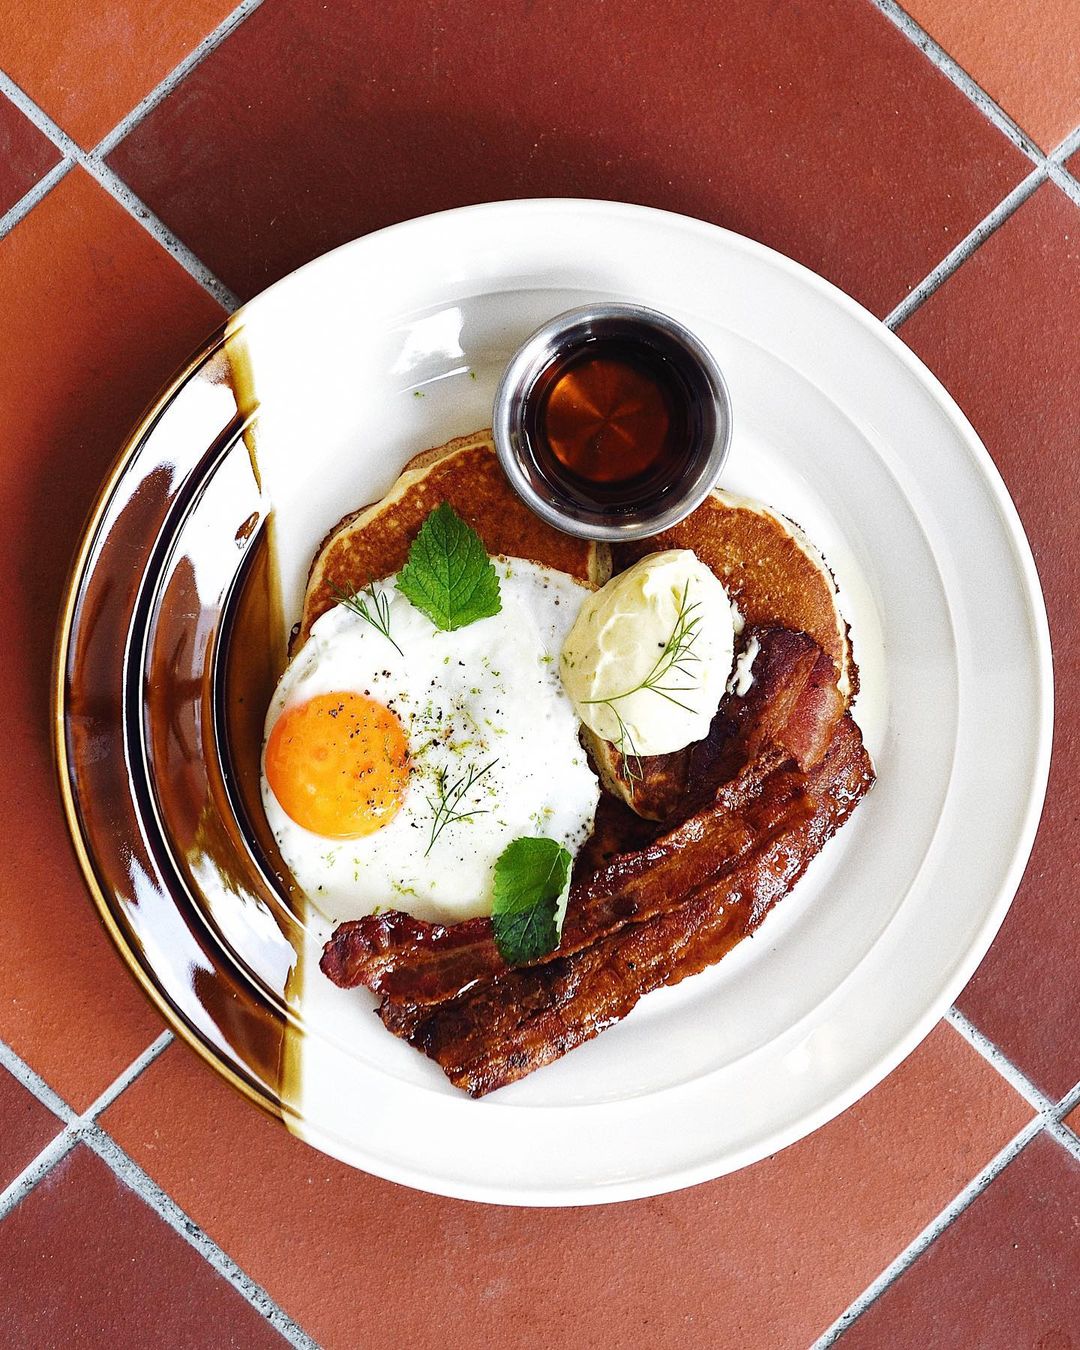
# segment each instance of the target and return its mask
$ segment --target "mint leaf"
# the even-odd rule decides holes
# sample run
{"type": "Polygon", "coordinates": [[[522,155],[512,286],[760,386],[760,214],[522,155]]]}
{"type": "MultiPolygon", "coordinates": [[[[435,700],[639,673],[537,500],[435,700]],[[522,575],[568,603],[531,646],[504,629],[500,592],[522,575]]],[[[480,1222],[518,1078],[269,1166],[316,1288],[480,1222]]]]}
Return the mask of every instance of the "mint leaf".
{"type": "Polygon", "coordinates": [[[560,938],[569,886],[572,861],[570,853],[556,841],[546,837],[522,837],[512,841],[504,850],[495,864],[492,922],[495,942],[502,957],[509,965],[521,965],[540,958],[554,949],[560,938]]]}
{"type": "Polygon", "coordinates": [[[498,613],[501,607],[498,577],[481,540],[474,530],[462,520],[445,500],[429,514],[412,545],[405,565],[397,577],[397,589],[441,630],[451,631],[498,613]]]}

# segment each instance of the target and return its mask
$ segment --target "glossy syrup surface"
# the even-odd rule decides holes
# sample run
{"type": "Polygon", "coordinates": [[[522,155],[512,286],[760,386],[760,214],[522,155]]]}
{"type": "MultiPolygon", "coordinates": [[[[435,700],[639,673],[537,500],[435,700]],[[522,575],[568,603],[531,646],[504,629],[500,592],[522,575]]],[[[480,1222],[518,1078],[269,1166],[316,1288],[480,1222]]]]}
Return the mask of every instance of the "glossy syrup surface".
{"type": "Polygon", "coordinates": [[[662,352],[627,338],[599,338],[556,355],[539,375],[527,399],[524,430],[536,467],[544,478],[559,491],[587,505],[643,506],[679,480],[686,470],[694,442],[695,408],[683,376],[662,352]]]}

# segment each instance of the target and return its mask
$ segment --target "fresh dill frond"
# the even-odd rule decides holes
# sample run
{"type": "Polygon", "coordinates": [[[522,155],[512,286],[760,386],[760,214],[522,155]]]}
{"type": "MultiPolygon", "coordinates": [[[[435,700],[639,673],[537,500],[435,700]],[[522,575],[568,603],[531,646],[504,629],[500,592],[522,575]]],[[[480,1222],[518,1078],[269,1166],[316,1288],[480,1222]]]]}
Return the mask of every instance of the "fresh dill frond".
{"type": "Polygon", "coordinates": [[[448,825],[488,813],[487,809],[473,809],[459,810],[467,795],[494,766],[498,762],[497,758],[478,769],[470,765],[466,772],[448,786],[446,770],[439,770],[436,775],[437,798],[428,796],[428,803],[434,813],[430,838],[424,856],[428,855],[441,833],[448,825]]]}
{"type": "Polygon", "coordinates": [[[349,592],[331,582],[326,583],[337,604],[344,606],[364,620],[382,634],[401,655],[405,654],[391,635],[390,628],[390,605],[388,597],[385,592],[376,592],[373,583],[369,582],[362,592],[358,591],[349,592]]]}
{"type": "Polygon", "coordinates": [[[694,709],[675,696],[694,692],[698,686],[694,681],[693,663],[700,663],[701,658],[692,648],[700,634],[701,614],[694,612],[700,610],[700,602],[688,603],[689,581],[684,587],[672,630],[653,666],[645,677],[634,686],[614,695],[583,701],[588,704],[603,704],[609,706],[643,690],[650,690],[687,711],[693,713],[694,709]],[[681,679],[690,683],[666,683],[670,679],[681,679]]]}
{"type": "Polygon", "coordinates": [[[644,775],[639,754],[629,729],[618,710],[612,703],[606,701],[605,705],[616,719],[618,734],[613,743],[621,756],[627,773],[631,798],[634,797],[636,783],[643,781],[644,775]]]}
{"type": "Polygon", "coordinates": [[[623,759],[630,783],[630,792],[633,797],[635,783],[643,780],[641,758],[629,729],[617,705],[621,701],[644,690],[651,691],[692,715],[696,710],[678,696],[693,693],[699,686],[695,679],[694,664],[700,664],[701,658],[693,649],[700,632],[700,602],[688,603],[689,581],[686,581],[678,606],[675,621],[671,631],[652,667],[645,677],[632,687],[608,697],[584,700],[586,704],[606,707],[616,720],[617,735],[613,742],[623,759]]]}

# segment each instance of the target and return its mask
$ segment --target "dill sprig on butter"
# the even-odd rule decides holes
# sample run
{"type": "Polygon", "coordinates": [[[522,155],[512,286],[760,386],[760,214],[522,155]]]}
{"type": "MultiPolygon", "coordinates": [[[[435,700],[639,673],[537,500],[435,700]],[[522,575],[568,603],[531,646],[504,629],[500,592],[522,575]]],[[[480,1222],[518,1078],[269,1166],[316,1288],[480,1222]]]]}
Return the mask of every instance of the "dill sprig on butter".
{"type": "Polygon", "coordinates": [[[641,764],[641,759],[630,731],[616,707],[606,701],[602,701],[616,719],[618,735],[613,742],[622,759],[626,770],[631,798],[633,798],[636,784],[644,779],[644,774],[641,764]]]}
{"type": "Polygon", "coordinates": [[[390,628],[390,606],[389,599],[385,592],[376,592],[373,583],[369,582],[362,592],[357,591],[349,592],[329,581],[327,586],[337,603],[345,607],[360,617],[382,634],[401,655],[405,654],[391,635],[390,628]]]}
{"type": "Polygon", "coordinates": [[[427,799],[434,814],[430,838],[424,856],[428,856],[438,837],[448,825],[489,813],[486,809],[470,808],[463,811],[458,809],[468,794],[498,762],[497,757],[478,770],[474,765],[451,784],[447,784],[448,774],[444,768],[436,773],[436,796],[427,799]]]}
{"type": "Polygon", "coordinates": [[[635,782],[642,779],[641,759],[630,731],[617,705],[621,701],[644,690],[649,690],[691,714],[697,711],[677,696],[692,693],[698,688],[693,667],[702,660],[692,647],[700,634],[700,602],[688,603],[689,581],[684,584],[672,630],[648,674],[634,686],[619,693],[602,698],[583,700],[586,704],[606,707],[615,719],[618,733],[613,742],[625,762],[632,796],[635,782]]]}

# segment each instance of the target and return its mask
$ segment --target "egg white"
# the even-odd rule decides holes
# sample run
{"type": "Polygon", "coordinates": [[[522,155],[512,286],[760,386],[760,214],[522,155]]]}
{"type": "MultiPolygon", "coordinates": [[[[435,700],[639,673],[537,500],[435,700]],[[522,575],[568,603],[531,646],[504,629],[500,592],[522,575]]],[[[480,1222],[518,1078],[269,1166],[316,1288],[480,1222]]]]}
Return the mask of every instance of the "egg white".
{"type": "Polygon", "coordinates": [[[521,559],[496,559],[502,606],[500,613],[452,632],[441,632],[387,580],[374,587],[389,603],[390,631],[402,654],[373,626],[344,606],[337,606],[314,623],[308,641],[283,674],[267,711],[265,738],[284,710],[320,694],[350,691],[370,696],[394,711],[409,742],[410,780],[400,809],[387,826],[351,841],[327,838],[298,826],[282,809],[262,772],[262,801],[283,858],[310,901],[332,923],[362,916],[379,907],[401,908],[417,916],[446,923],[491,912],[493,864],[510,840],[527,834],[551,837],[576,853],[592,829],[600,789],[579,742],[579,723],[559,674],[558,653],[589,589],[565,574],[521,559]],[[446,825],[432,842],[439,771],[448,784],[495,761],[456,810],[474,814],[446,825]]]}

